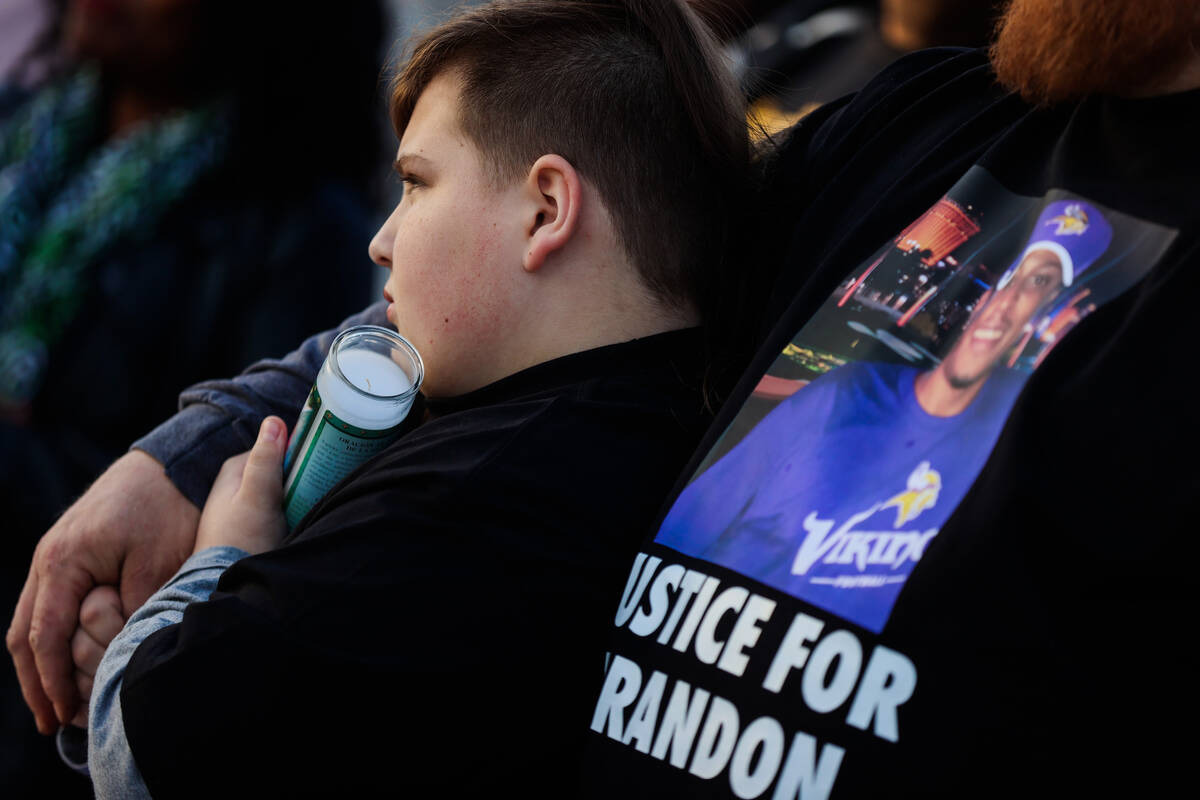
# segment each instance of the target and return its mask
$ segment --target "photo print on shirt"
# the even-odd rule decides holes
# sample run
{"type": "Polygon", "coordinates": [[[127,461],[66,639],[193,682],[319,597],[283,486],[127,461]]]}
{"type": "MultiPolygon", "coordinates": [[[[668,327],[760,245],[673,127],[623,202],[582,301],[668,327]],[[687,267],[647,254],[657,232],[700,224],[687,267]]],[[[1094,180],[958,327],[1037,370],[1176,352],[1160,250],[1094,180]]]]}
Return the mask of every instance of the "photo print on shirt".
{"type": "Polygon", "coordinates": [[[855,269],[791,339],[672,507],[654,541],[743,574],[879,634],[907,578],[983,468],[1027,379],[1089,314],[1139,282],[1161,258],[1177,232],[1113,210],[1077,194],[1055,189],[1038,198],[1013,194],[977,165],[932,207],[855,269]]]}

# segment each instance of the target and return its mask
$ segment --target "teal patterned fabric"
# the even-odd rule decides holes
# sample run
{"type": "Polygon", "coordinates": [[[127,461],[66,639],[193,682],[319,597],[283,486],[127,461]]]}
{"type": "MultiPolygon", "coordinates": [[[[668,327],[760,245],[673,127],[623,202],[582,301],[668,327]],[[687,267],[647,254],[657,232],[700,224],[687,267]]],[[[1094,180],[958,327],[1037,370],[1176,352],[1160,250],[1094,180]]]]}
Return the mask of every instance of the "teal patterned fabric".
{"type": "Polygon", "coordinates": [[[143,122],[111,141],[103,142],[99,78],[86,68],[38,94],[0,126],[0,403],[23,405],[32,400],[41,385],[50,351],[82,308],[92,266],[110,244],[148,237],[161,217],[203,176],[222,161],[227,149],[229,110],[223,102],[143,122]]]}

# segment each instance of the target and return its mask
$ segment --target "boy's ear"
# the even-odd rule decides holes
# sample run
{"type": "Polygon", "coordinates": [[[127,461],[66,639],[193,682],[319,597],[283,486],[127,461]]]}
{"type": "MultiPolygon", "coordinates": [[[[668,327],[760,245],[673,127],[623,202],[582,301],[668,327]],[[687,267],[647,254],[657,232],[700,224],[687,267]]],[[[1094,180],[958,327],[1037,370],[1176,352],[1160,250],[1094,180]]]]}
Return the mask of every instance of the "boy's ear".
{"type": "Polygon", "coordinates": [[[582,192],[582,180],[572,165],[564,157],[551,154],[541,156],[531,167],[526,180],[526,190],[531,201],[527,243],[523,264],[525,271],[534,272],[541,268],[549,255],[566,245],[574,235],[580,223],[582,192]]]}

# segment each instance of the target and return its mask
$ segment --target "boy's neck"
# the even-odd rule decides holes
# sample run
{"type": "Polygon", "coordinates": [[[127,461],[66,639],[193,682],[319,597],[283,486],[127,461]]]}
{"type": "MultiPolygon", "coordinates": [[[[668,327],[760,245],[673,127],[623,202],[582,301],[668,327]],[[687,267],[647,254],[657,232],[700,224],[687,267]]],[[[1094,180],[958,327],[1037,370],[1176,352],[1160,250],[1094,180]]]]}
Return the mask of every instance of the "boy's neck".
{"type": "Polygon", "coordinates": [[[636,277],[633,281],[615,283],[609,280],[600,290],[595,283],[590,287],[585,283],[567,295],[538,305],[547,310],[529,325],[525,343],[519,350],[522,356],[512,360],[517,366],[513,372],[575,353],[699,325],[699,315],[694,309],[672,307],[654,296],[636,277]]]}
{"type": "Polygon", "coordinates": [[[554,265],[554,274],[547,271],[529,278],[537,282],[520,304],[530,312],[504,336],[499,336],[489,344],[489,359],[473,371],[470,381],[457,384],[450,393],[430,396],[457,396],[478,389],[533,366],[584,351],[699,325],[699,315],[693,308],[676,308],[662,301],[646,288],[634,269],[627,262],[584,258],[554,265]]]}

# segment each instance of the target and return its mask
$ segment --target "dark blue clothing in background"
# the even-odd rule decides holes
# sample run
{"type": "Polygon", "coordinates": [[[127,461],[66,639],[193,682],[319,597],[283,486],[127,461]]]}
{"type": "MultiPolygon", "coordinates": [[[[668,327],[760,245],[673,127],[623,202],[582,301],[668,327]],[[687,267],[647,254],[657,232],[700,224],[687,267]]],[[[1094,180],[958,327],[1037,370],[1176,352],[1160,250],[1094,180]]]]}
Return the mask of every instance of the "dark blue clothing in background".
{"type": "MultiPolygon", "coordinates": [[[[331,327],[349,313],[362,307],[369,296],[373,268],[365,255],[373,224],[363,192],[333,180],[301,191],[273,193],[270,187],[248,188],[233,169],[207,182],[165,217],[147,243],[115,246],[99,260],[80,290],[88,299],[57,347],[51,351],[46,383],[33,402],[33,419],[25,426],[0,420],[0,499],[4,500],[6,528],[0,570],[3,606],[11,617],[37,541],[57,517],[132,441],[175,410],[180,389],[194,382],[233,373],[259,358],[283,355],[308,334],[331,327]]],[[[4,797],[47,796],[68,796],[49,780],[78,781],[58,760],[52,740],[37,735],[31,714],[21,700],[11,660],[5,658],[0,673],[0,740],[7,744],[0,756],[0,784],[4,797]]]]}

